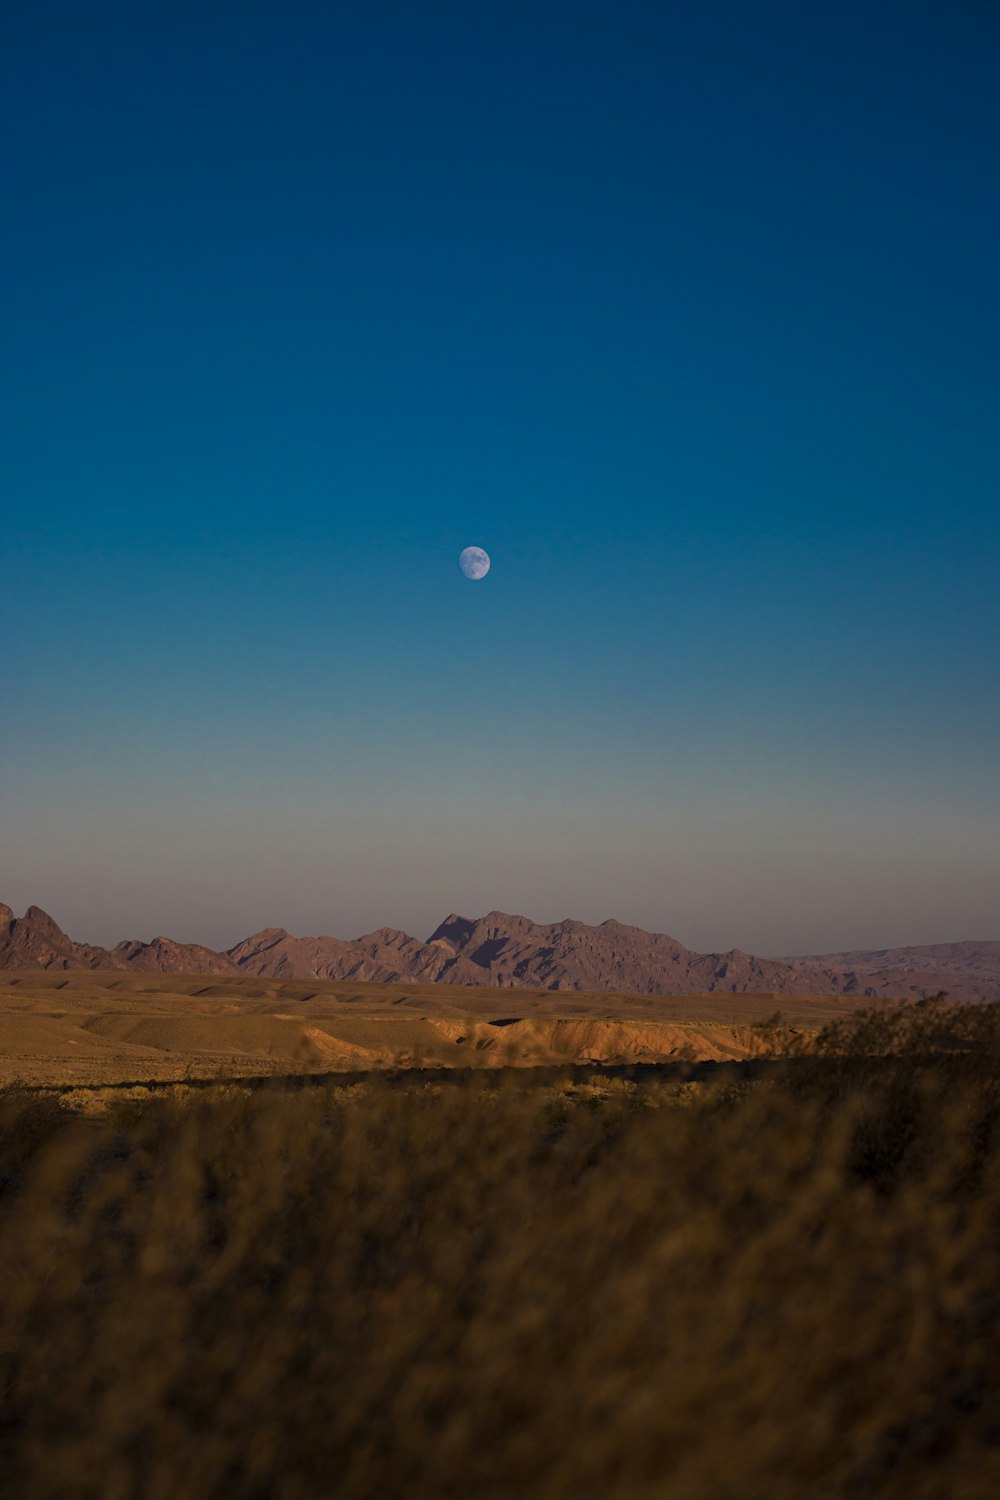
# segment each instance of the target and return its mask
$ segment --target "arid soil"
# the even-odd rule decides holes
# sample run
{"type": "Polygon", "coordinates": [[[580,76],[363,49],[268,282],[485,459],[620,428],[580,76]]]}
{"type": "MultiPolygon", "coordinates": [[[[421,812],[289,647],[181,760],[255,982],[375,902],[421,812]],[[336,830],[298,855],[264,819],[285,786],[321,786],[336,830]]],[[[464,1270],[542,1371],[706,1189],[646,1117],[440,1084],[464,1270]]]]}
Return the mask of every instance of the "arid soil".
{"type": "Polygon", "coordinates": [[[768,1052],[775,1034],[762,1024],[780,1008],[787,1025],[807,1032],[852,1012],[856,1002],[844,997],[750,995],[658,996],[400,984],[382,985],[340,981],[285,981],[255,977],[22,970],[0,974],[0,1082],[79,1084],[411,1067],[497,1067],[589,1062],[616,1063],[740,1059],[768,1052]]]}

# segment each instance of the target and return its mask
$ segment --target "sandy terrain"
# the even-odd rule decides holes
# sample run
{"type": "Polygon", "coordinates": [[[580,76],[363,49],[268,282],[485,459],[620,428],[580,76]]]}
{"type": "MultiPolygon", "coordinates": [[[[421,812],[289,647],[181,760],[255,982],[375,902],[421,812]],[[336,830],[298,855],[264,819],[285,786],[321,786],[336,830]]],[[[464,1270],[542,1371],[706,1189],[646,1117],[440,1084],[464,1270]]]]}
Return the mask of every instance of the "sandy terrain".
{"type": "Polygon", "coordinates": [[[769,1041],[755,1026],[778,1009],[795,1028],[812,1029],[852,1010],[857,1002],[840,997],[745,995],[663,997],[599,993],[465,989],[450,985],[380,985],[343,981],[285,981],[239,976],[42,972],[35,970],[0,974],[0,1081],[83,1084],[415,1066],[522,1066],[591,1061],[607,1063],[737,1059],[765,1053],[769,1041]]]}

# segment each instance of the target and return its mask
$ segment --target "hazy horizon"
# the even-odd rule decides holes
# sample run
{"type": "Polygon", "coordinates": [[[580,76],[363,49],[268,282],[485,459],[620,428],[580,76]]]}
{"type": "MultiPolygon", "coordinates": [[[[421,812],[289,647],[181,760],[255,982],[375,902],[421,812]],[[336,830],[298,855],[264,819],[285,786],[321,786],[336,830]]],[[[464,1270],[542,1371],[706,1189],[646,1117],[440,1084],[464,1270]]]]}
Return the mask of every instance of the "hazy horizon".
{"type": "Polygon", "coordinates": [[[349,937],[389,924],[423,937],[450,911],[621,921],[674,935],[691,948],[781,955],[1000,936],[1000,516],[1000,282],[1000,121],[995,92],[1000,19],[989,7],[799,4],[406,6],[382,1],[366,8],[135,10],[110,6],[7,14],[0,66],[9,151],[4,397],[0,900],[47,909],[73,937],[99,943],[163,934],[223,948],[265,925],[349,937]],[[488,577],[467,581],[457,558],[471,544],[491,554],[488,577]]]}
{"type": "MultiPolygon", "coordinates": [[[[427,920],[406,921],[387,918],[364,921],[340,919],[335,911],[325,913],[318,904],[302,909],[313,916],[299,921],[285,902],[280,920],[258,908],[256,920],[241,925],[234,919],[223,926],[192,907],[180,908],[177,922],[158,922],[154,917],[117,920],[106,912],[92,920],[88,903],[70,892],[61,904],[26,896],[17,900],[0,890],[0,900],[11,906],[18,917],[32,904],[46,911],[73,940],[110,948],[122,940],[149,941],[161,935],[179,942],[198,943],[222,953],[264,927],[283,927],[296,937],[357,938],[380,928],[395,928],[424,941],[450,913],[477,919],[493,911],[526,917],[544,927],[569,919],[595,926],[610,919],[653,932],[667,933],[697,952],[723,952],[736,948],[765,957],[775,958],[818,953],[915,946],[938,943],[1000,940],[996,925],[913,937],[900,922],[891,931],[872,937],[863,923],[852,931],[870,934],[858,940],[777,945],[735,940],[721,931],[719,924],[692,919],[688,924],[658,916],[651,905],[646,920],[616,911],[603,912],[593,903],[584,911],[498,903],[460,903],[435,909],[427,920]]],[[[811,930],[823,935],[830,930],[820,922],[811,930]]],[[[115,909],[123,913],[136,909],[125,904],[115,909]]],[[[409,909],[420,913],[422,907],[411,902],[409,909]]],[[[341,907],[342,916],[350,907],[341,907]]]]}

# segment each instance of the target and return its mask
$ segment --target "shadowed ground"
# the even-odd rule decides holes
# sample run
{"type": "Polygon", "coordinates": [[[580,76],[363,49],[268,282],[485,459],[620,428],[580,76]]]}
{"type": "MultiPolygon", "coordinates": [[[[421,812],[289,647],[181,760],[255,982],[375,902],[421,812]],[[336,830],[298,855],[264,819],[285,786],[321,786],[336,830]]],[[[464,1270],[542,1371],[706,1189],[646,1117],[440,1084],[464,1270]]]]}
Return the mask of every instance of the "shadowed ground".
{"type": "Polygon", "coordinates": [[[810,1039],[810,1049],[787,1059],[574,1068],[560,1081],[545,1068],[370,1071],[218,1083],[67,1090],[0,1089],[0,1491],[27,1500],[512,1500],[991,1500],[1000,1490],[1000,1007],[932,1004],[858,1014],[810,1039]]]}

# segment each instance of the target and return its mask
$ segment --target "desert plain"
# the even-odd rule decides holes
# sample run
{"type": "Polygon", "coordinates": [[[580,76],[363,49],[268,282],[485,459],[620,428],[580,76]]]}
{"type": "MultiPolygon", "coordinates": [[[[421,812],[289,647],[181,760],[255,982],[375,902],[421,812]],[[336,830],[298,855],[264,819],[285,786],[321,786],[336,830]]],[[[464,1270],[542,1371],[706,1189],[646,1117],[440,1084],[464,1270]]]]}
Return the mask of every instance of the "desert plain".
{"type": "Polygon", "coordinates": [[[294,981],[237,976],[26,970],[0,973],[0,1083],[79,1087],[412,1068],[428,1069],[653,1064],[735,1061],[765,1054],[772,1048],[773,1018],[779,1011],[785,1026],[804,1037],[858,1009],[856,997],[735,994],[668,996],[314,980],[294,981]]]}

